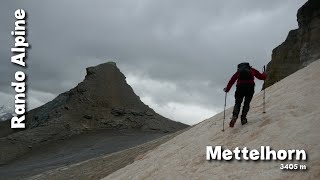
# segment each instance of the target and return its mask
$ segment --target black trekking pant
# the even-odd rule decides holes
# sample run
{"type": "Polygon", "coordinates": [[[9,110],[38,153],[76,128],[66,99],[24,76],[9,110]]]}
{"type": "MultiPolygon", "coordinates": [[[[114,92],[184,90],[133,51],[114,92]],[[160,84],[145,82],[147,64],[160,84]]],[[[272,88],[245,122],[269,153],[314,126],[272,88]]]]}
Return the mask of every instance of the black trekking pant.
{"type": "Polygon", "coordinates": [[[250,107],[250,103],[252,99],[254,92],[254,84],[241,84],[237,86],[235,94],[235,104],[233,112],[233,116],[238,117],[243,99],[244,99],[244,104],[242,110],[242,114],[241,116],[245,118],[246,117],[250,107]]]}

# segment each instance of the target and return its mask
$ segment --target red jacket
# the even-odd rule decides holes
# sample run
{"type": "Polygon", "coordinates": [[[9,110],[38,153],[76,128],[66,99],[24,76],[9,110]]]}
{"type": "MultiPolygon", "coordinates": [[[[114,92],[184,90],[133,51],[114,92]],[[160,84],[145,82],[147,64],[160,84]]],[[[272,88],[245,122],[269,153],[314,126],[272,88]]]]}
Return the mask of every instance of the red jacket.
{"type": "Polygon", "coordinates": [[[239,80],[239,77],[240,73],[238,72],[235,73],[230,80],[226,88],[226,92],[229,92],[231,88],[237,79],[237,85],[242,84],[255,84],[254,81],[254,77],[258,78],[260,80],[265,80],[267,77],[266,73],[264,72],[261,74],[260,72],[253,68],[251,68],[252,75],[252,79],[250,80],[239,80]]]}

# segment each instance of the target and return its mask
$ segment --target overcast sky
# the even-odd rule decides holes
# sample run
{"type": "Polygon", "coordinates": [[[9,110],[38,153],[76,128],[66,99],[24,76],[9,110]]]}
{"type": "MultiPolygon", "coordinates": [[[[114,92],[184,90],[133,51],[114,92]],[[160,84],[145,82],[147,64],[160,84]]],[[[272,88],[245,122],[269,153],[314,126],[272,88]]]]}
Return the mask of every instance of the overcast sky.
{"type": "MultiPolygon", "coordinates": [[[[224,94],[223,89],[234,72],[238,63],[248,61],[259,70],[271,60],[272,49],[281,44],[285,39],[290,29],[297,29],[296,12],[307,0],[228,0],[224,1],[206,0],[86,0],[52,1],[39,0],[17,1],[0,1],[0,105],[14,106],[14,92],[10,85],[14,78],[14,73],[20,68],[12,64],[10,60],[14,40],[10,33],[14,28],[14,11],[19,8],[25,9],[28,15],[27,23],[28,33],[27,39],[33,48],[28,50],[27,68],[28,82],[28,110],[37,107],[51,100],[59,94],[71,89],[84,79],[86,67],[92,66],[112,60],[116,62],[121,71],[125,74],[128,82],[143,101],[159,113],[169,118],[189,124],[194,124],[209,117],[223,110],[224,100],[224,94]]],[[[233,105],[233,92],[229,92],[228,107],[233,105]]],[[[256,92],[261,91],[261,82],[256,87],[256,92]]]]}

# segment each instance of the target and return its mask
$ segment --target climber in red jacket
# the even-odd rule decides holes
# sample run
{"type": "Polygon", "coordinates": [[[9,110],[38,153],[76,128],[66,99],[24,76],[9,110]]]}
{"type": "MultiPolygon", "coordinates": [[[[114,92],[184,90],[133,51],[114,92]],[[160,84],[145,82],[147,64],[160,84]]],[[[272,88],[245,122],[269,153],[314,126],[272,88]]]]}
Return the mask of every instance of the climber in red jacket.
{"type": "Polygon", "coordinates": [[[233,75],[224,91],[228,93],[235,82],[236,80],[237,82],[235,96],[235,104],[233,112],[233,115],[230,122],[230,127],[233,127],[238,117],[243,99],[244,99],[244,104],[242,109],[241,120],[241,124],[243,125],[247,123],[247,119],[246,117],[250,107],[250,103],[252,99],[254,92],[254,85],[255,87],[254,77],[258,78],[260,80],[265,80],[267,76],[265,72],[261,73],[257,70],[251,67],[249,63],[244,62],[244,63],[239,63],[237,72],[233,75]]]}

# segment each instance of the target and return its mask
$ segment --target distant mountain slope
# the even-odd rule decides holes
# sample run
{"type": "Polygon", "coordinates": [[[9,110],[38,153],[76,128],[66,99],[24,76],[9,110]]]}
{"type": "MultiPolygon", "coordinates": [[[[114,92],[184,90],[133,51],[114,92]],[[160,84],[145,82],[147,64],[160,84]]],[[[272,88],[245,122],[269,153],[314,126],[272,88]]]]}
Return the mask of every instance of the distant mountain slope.
{"type": "Polygon", "coordinates": [[[120,71],[114,62],[110,62],[87,68],[87,74],[83,82],[79,83],[76,87],[67,92],[61,94],[53,100],[40,107],[34,109],[27,113],[26,121],[28,129],[12,134],[12,131],[8,131],[10,135],[4,138],[0,138],[0,164],[5,163],[31,150],[31,149],[53,141],[64,139],[77,134],[91,130],[103,129],[118,130],[134,129],[136,130],[158,132],[174,132],[189,126],[184,124],[170,120],[158,114],[152,109],[143,103],[133,90],[127,83],[124,76],[120,71]]]}
{"type": "MultiPolygon", "coordinates": [[[[320,110],[319,106],[320,98],[320,85],[319,81],[320,73],[320,59],[305,68],[295,73],[266,89],[267,100],[266,103],[266,114],[262,114],[262,103],[263,91],[255,95],[251,105],[252,107],[248,117],[248,124],[242,127],[239,120],[233,129],[228,127],[226,128],[225,133],[221,131],[222,126],[223,112],[200,123],[194,127],[160,146],[133,163],[104,178],[105,180],[110,179],[300,179],[319,179],[320,175],[320,147],[319,143],[320,135],[320,110]],[[228,149],[233,149],[238,146],[253,149],[260,149],[260,146],[271,146],[273,150],[288,149],[302,149],[306,151],[308,155],[308,161],[270,161],[266,162],[242,161],[233,160],[229,162],[221,161],[212,161],[210,162],[206,160],[206,146],[222,146],[228,149]],[[286,171],[280,170],[280,163],[295,163],[307,165],[308,172],[294,171],[286,171]]],[[[226,111],[227,117],[231,117],[232,107],[226,111]]]]}
{"type": "Polygon", "coordinates": [[[3,121],[11,119],[13,116],[13,112],[10,108],[3,105],[3,106],[0,107],[0,121],[3,121]]]}

